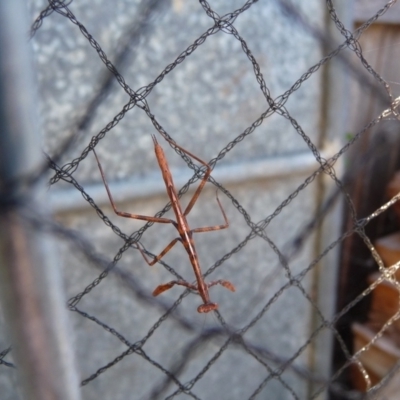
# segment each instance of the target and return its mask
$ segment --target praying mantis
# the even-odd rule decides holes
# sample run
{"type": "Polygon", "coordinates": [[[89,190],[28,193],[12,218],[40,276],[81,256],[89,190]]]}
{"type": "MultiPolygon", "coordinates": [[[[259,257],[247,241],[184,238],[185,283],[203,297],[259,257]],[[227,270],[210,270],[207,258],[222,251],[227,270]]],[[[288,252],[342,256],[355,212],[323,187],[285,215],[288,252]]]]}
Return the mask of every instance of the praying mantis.
{"type": "Polygon", "coordinates": [[[98,157],[94,149],[93,150],[111,205],[114,211],[118,216],[157,223],[172,224],[178,232],[179,236],[171,241],[159,255],[149,260],[140,246],[138,248],[147,264],[151,267],[160,260],[166,254],[167,254],[178,241],[182,243],[187,253],[194,272],[197,284],[193,284],[183,280],[174,280],[156,287],[152,294],[156,296],[170,289],[176,285],[184,286],[198,293],[203,302],[196,310],[200,313],[206,313],[218,309],[218,304],[211,302],[208,289],[213,286],[217,285],[221,285],[234,293],[235,288],[231,282],[224,280],[219,280],[206,283],[203,278],[193,237],[193,233],[207,232],[225,229],[229,227],[229,223],[224,210],[217,195],[216,196],[217,202],[222,213],[225,223],[221,225],[210,226],[191,229],[190,228],[186,218],[189,213],[198,199],[211,173],[211,169],[210,165],[191,153],[167,138],[165,140],[204,166],[206,170],[200,183],[189,203],[183,212],[164,151],[153,134],[152,136],[155,154],[160,168],[167,192],[176,220],[168,219],[170,218],[147,216],[128,213],[117,209],[110,190],[106,180],[104,172],[98,157]]]}

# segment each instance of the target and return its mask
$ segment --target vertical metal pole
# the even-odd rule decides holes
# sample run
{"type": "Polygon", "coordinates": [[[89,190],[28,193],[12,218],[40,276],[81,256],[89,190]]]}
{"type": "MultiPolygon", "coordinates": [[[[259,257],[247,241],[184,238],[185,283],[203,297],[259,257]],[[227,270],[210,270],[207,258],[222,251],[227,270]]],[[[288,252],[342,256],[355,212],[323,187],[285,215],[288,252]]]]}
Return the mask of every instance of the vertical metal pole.
{"type": "Polygon", "coordinates": [[[60,266],[54,249],[55,243],[23,219],[22,212],[24,205],[19,202],[13,203],[4,199],[17,198],[22,192],[28,204],[40,213],[47,207],[37,199],[44,190],[44,185],[31,187],[10,186],[6,184],[32,172],[42,160],[38,119],[36,111],[37,101],[33,76],[33,66],[27,39],[28,23],[26,4],[23,0],[0,0],[0,295],[6,324],[9,331],[15,358],[25,397],[30,400],[77,400],[80,396],[77,376],[70,344],[71,340],[68,327],[65,302],[63,294],[60,266]]]}
{"type": "MultiPolygon", "coordinates": [[[[337,57],[330,60],[323,75],[324,87],[324,92],[320,141],[319,145],[322,149],[331,146],[337,149],[342,148],[346,126],[347,111],[349,107],[348,100],[348,74],[342,61],[337,57]]],[[[319,310],[326,320],[330,321],[335,315],[338,273],[340,258],[339,250],[337,249],[329,252],[315,267],[312,274],[314,298],[319,310]]],[[[333,346],[335,338],[332,331],[324,328],[318,335],[311,345],[310,362],[310,369],[317,375],[329,381],[332,375],[333,346]]],[[[316,257],[340,235],[343,214],[342,207],[344,207],[340,199],[317,229],[315,237],[314,257],[316,257]]],[[[321,174],[318,181],[319,182],[318,206],[319,208],[336,189],[334,181],[325,174],[321,174]]],[[[352,18],[353,0],[349,0],[345,2],[336,2],[335,7],[341,20],[348,29],[352,29],[352,18]]],[[[345,40],[326,11],[326,31],[335,41],[337,46],[345,40]]],[[[321,321],[319,315],[314,312],[310,327],[310,334],[320,327],[321,321]]],[[[335,163],[335,170],[339,178],[343,171],[343,156],[335,163]]],[[[320,383],[310,382],[310,395],[319,389],[320,383]]],[[[315,400],[325,400],[330,396],[327,389],[319,395],[315,400]]],[[[335,45],[325,49],[326,52],[334,50],[335,45]]]]}

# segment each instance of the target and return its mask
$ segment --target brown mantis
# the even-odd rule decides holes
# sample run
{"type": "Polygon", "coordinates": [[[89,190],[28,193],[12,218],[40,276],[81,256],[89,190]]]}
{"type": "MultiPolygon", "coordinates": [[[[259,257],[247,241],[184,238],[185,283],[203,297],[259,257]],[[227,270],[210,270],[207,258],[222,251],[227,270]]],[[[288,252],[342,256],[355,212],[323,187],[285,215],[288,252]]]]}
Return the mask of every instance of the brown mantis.
{"type": "Polygon", "coordinates": [[[152,266],[168,253],[175,244],[180,241],[188,254],[196,278],[197,284],[192,284],[183,280],[174,280],[164,284],[159,285],[153,292],[153,296],[157,296],[175,285],[180,285],[198,292],[204,303],[197,308],[198,313],[205,313],[218,309],[218,304],[211,302],[208,289],[211,287],[219,284],[234,292],[235,288],[229,281],[223,280],[213,281],[209,283],[205,283],[200,267],[192,233],[206,232],[224,229],[230,225],[217,195],[216,199],[223,216],[225,223],[221,225],[212,226],[190,229],[186,218],[196,202],[208,179],[211,173],[211,167],[205,162],[169,139],[165,138],[170,144],[177,148],[206,167],[206,171],[199,185],[189,203],[183,212],[165,154],[162,148],[158,143],[155,136],[152,135],[156,157],[165,183],[167,193],[170,200],[172,208],[175,214],[176,221],[167,218],[138,215],[120,211],[116,207],[111,192],[107,183],[105,177],[101,164],[94,149],[93,150],[112,208],[116,214],[123,217],[142,220],[150,222],[167,223],[174,225],[180,235],[170,242],[164,250],[151,261],[147,258],[143,250],[137,246],[148,265],[152,266]]]}

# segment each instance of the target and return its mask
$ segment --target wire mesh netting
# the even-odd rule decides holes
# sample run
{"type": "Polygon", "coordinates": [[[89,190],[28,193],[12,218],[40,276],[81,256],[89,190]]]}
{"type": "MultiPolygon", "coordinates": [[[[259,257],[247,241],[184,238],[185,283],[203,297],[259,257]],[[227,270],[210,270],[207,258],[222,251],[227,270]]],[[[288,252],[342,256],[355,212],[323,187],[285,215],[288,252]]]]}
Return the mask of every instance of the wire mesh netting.
{"type": "MultiPolygon", "coordinates": [[[[399,101],[389,83],[370,65],[359,43],[369,27],[391,9],[397,1],[388,1],[353,32],[339,18],[333,1],[319,2],[249,1],[234,8],[237,2],[140,1],[91,4],[50,0],[47,6],[32,4],[33,13],[41,10],[29,31],[39,66],[40,96],[45,129],[46,165],[30,179],[35,182],[51,171],[49,195],[59,207],[56,219],[48,219],[27,208],[26,219],[38,229],[58,238],[75,341],[83,398],[143,399],[172,398],[275,398],[314,399],[329,395],[339,398],[365,398],[348,384],[349,369],[356,369],[364,379],[368,396],[375,397],[395,379],[400,364],[395,362],[377,384],[361,358],[391,329],[400,311],[384,321],[370,341],[356,351],[342,330],[343,321],[383,282],[388,282],[400,291],[395,275],[398,262],[386,269],[367,229],[396,203],[400,195],[384,200],[366,214],[354,197],[354,181],[379,151],[374,145],[347,171],[342,160],[366,135],[389,121],[396,126],[399,101]],[[175,287],[156,298],[151,295],[157,285],[173,280],[193,283],[188,255],[179,243],[150,269],[143,259],[141,252],[151,261],[174,237],[173,226],[114,216],[92,152],[95,147],[119,210],[162,218],[172,218],[171,204],[160,190],[160,172],[156,171],[151,134],[155,134],[169,161],[183,210],[203,178],[206,169],[181,148],[206,161],[213,171],[201,196],[188,217],[192,228],[224,224],[215,196],[216,189],[231,226],[225,230],[194,235],[205,282],[228,280],[237,288],[234,294],[217,285],[210,290],[211,300],[218,302],[220,308],[205,316],[195,312],[201,301],[196,289],[175,287]],[[328,66],[335,62],[356,82],[372,91],[382,108],[342,144],[320,131],[329,132],[323,88],[328,66]],[[326,268],[336,275],[335,255],[349,238],[360,238],[380,277],[350,296],[339,298],[339,309],[335,309],[336,281],[324,282],[326,268]],[[341,204],[348,219],[345,230],[337,228],[341,204]],[[134,192],[134,205],[128,203],[127,191],[134,192]],[[337,353],[335,365],[331,365],[333,347],[337,353]],[[274,23],[273,28],[261,23],[266,20],[274,23]],[[329,23],[337,32],[328,34],[329,23]],[[299,77],[292,81],[293,70],[299,77]]],[[[0,351],[0,369],[13,369],[10,348],[0,351]]]]}

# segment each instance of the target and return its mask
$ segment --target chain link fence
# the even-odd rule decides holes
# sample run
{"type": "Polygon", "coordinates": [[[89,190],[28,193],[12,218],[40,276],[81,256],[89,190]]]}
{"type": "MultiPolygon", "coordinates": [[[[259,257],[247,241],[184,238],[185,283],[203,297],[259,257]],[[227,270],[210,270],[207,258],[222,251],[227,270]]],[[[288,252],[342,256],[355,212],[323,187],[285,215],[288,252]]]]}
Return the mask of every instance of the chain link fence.
{"type": "MultiPolygon", "coordinates": [[[[351,190],[358,173],[378,150],[369,148],[352,171],[336,172],[347,152],[356,148],[362,137],[389,120],[397,124],[399,99],[392,94],[392,86],[367,61],[359,42],[364,32],[397,2],[389,1],[353,32],[341,22],[333,1],[326,0],[321,12],[326,12],[337,31],[328,35],[325,21],[309,19],[307,2],[274,1],[272,11],[286,22],[283,30],[298,26],[317,48],[319,60],[276,97],[277,85],[265,77],[263,55],[252,51],[251,39],[243,37],[237,22],[245,13],[265,13],[263,2],[249,1],[231,12],[232,4],[218,3],[219,13],[211,2],[201,0],[196,4],[207,28],[185,47],[178,39],[179,55],[149,82],[141,85],[146,76],[143,71],[132,77],[132,70],[143,57],[143,51],[167,51],[170,37],[163,43],[152,42],[151,33],[157,29],[159,18],[172,8],[177,15],[186,6],[184,2],[143,1],[132,4],[132,15],[120,14],[117,23],[126,26],[126,30],[111,37],[102,36],[101,22],[93,26],[95,10],[71,1],[49,1],[32,24],[30,37],[40,58],[40,46],[52,39],[43,27],[53,19],[59,42],[70,52],[69,59],[84,69],[83,78],[75,76],[60,58],[54,85],[63,105],[54,118],[47,120],[46,163],[27,183],[49,177],[50,193],[56,186],[61,194],[74,192],[84,199],[73,198],[72,202],[88,205],[92,211],[63,211],[53,220],[27,207],[25,218],[40,231],[56,236],[60,243],[73,330],[77,347],[83,397],[148,399],[169,398],[277,398],[282,399],[377,398],[395,379],[400,363],[396,363],[379,383],[374,385],[361,359],[397,320],[399,312],[388,319],[369,342],[356,351],[338,324],[384,281],[390,282],[400,291],[395,275],[398,263],[386,269],[366,229],[400,198],[398,194],[366,215],[360,215],[351,190]],[[196,188],[205,171],[185,153],[162,139],[172,140],[200,158],[218,154],[208,162],[213,171],[201,201],[210,209],[193,213],[202,226],[222,224],[215,198],[216,188],[226,209],[235,245],[219,233],[203,233],[195,237],[206,282],[222,278],[232,281],[238,290],[233,294],[220,287],[211,288],[210,297],[218,300],[220,308],[204,317],[195,312],[200,299],[193,290],[175,288],[156,298],[150,295],[155,286],[172,279],[185,280],[190,264],[183,248],[150,268],[145,264],[138,247],[151,259],[169,234],[162,224],[142,223],[133,233],[129,233],[138,222],[114,216],[102,187],[103,207],[97,199],[100,174],[91,151],[96,148],[110,182],[132,174],[131,156],[142,169],[130,189],[139,193],[131,212],[153,216],[145,197],[156,192],[139,175],[152,178],[154,157],[149,133],[155,133],[171,162],[180,197],[196,188]],[[293,111],[291,100],[314,95],[313,105],[324,99],[307,86],[317,75],[323,84],[325,67],[336,61],[352,79],[372,90],[382,106],[379,113],[335,151],[327,151],[301,114],[293,111]],[[318,295],[322,267],[336,271],[336,265],[323,264],[349,237],[359,236],[378,266],[380,275],[373,283],[342,303],[334,313],[326,312],[318,295]],[[228,51],[212,62],[202,53],[208,69],[189,75],[194,82],[198,73],[212,74],[213,62],[225,63],[230,69],[229,48],[237,45],[254,80],[250,83],[243,70],[236,71],[237,87],[219,87],[216,81],[212,93],[193,84],[205,103],[183,105],[181,92],[169,103],[163,91],[180,90],[169,77],[176,74],[190,92],[192,82],[179,69],[217,37],[229,38],[228,51]],[[289,158],[300,144],[302,152],[313,156],[309,169],[285,178],[285,186],[242,180],[240,193],[218,167],[229,169],[229,155],[233,154],[240,163],[257,156],[260,146],[267,146],[266,155],[274,161],[274,140],[266,134],[283,128],[287,131],[283,138],[289,158]],[[229,97],[228,106],[239,120],[244,112],[254,118],[245,128],[224,134],[228,123],[206,119],[215,110],[203,105],[219,91],[229,97]],[[175,137],[171,128],[175,109],[183,109],[198,125],[198,131],[175,137]],[[257,84],[258,92],[254,104],[261,112],[235,107],[235,90],[257,84]],[[331,224],[342,204],[349,221],[344,231],[328,230],[329,240],[321,240],[324,224],[331,224]],[[367,394],[355,391],[348,382],[349,369],[356,368],[365,381],[367,394]],[[325,338],[323,368],[319,365],[320,339],[325,338]],[[147,132],[125,133],[129,126],[146,127],[147,132]],[[79,50],[91,46],[90,65],[79,50]],[[87,94],[87,87],[74,84],[82,79],[95,87],[87,94]],[[337,362],[331,367],[331,353],[334,346],[337,362]],[[269,194],[257,202],[258,190],[269,194]],[[205,132],[212,126],[218,139],[205,132]],[[270,131],[257,135],[266,124],[270,131]],[[133,81],[141,88],[135,90],[128,82],[133,81]],[[325,185],[331,189],[324,192],[318,189],[325,185]],[[337,46],[338,32],[343,42],[337,46]],[[119,155],[111,159],[107,152],[119,155]]],[[[171,206],[163,195],[156,195],[157,217],[168,216],[171,206]]],[[[0,351],[0,369],[14,369],[9,347],[0,351]]],[[[43,108],[56,101],[42,86],[43,108]]],[[[105,15],[121,5],[97,3],[105,15]]],[[[131,208],[122,194],[122,209],[131,208]]],[[[326,283],[335,294],[336,282],[326,283]]],[[[125,191],[111,184],[117,195],[125,191]]]]}

